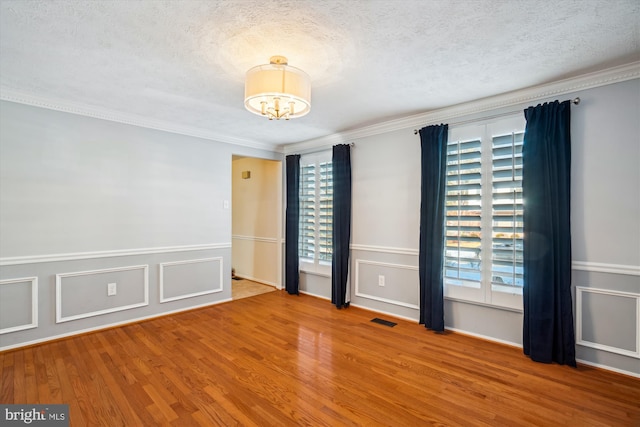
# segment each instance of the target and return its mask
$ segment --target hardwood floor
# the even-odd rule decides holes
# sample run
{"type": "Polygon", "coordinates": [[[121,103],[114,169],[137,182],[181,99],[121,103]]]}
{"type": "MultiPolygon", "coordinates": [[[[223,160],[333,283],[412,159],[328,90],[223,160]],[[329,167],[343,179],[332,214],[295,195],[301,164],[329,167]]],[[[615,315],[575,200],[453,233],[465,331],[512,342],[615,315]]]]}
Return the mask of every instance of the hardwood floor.
{"type": "Polygon", "coordinates": [[[573,369],[565,366],[537,364],[524,357],[521,350],[453,333],[437,335],[416,324],[355,308],[338,310],[328,302],[305,295],[291,296],[280,290],[245,299],[0,354],[0,403],[69,403],[71,426],[239,425],[256,426],[412,426],[425,425],[500,426],[640,426],[640,380],[584,366],[573,369]],[[399,323],[393,329],[369,321],[375,317],[384,317],[399,323]]]}

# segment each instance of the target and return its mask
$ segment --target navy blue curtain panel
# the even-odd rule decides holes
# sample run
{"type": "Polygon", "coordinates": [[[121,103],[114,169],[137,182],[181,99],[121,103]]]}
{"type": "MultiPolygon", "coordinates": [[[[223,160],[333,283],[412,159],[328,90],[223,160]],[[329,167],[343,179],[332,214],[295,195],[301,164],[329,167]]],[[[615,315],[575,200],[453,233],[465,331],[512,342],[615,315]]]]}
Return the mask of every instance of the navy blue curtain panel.
{"type": "Polygon", "coordinates": [[[349,262],[351,223],[351,210],[352,198],[351,187],[352,181],[351,170],[350,145],[335,145],[333,149],[332,165],[333,173],[333,204],[332,225],[333,229],[332,248],[332,303],[339,309],[348,307],[349,303],[346,299],[347,282],[349,262]]]}
{"type": "Polygon", "coordinates": [[[524,353],[534,361],[546,363],[554,362],[575,367],[575,344],[571,290],[570,180],[571,150],[570,125],[570,101],[554,102],[525,109],[526,126],[523,147],[523,159],[524,273],[523,301],[524,305],[523,340],[524,353]]]}
{"type": "Polygon", "coordinates": [[[286,158],[286,203],[285,226],[285,289],[290,294],[299,294],[299,257],[298,253],[299,241],[299,202],[300,180],[300,155],[288,155],[286,158]]]}
{"type": "Polygon", "coordinates": [[[420,218],[419,269],[420,293],[420,304],[419,323],[424,324],[426,328],[439,332],[444,332],[443,270],[444,222],[445,218],[446,172],[448,133],[448,124],[442,124],[422,128],[419,132],[421,141],[421,195],[420,218]]]}

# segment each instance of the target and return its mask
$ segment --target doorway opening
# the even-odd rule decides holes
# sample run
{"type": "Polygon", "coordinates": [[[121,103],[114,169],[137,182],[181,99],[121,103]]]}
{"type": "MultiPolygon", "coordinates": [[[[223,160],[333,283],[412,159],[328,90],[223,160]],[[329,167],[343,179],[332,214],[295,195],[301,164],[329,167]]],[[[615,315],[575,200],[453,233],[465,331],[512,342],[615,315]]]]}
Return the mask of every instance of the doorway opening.
{"type": "Polygon", "coordinates": [[[232,223],[232,299],[241,298],[282,288],[282,247],[283,199],[282,161],[234,155],[232,159],[232,209],[231,213],[232,223]]]}

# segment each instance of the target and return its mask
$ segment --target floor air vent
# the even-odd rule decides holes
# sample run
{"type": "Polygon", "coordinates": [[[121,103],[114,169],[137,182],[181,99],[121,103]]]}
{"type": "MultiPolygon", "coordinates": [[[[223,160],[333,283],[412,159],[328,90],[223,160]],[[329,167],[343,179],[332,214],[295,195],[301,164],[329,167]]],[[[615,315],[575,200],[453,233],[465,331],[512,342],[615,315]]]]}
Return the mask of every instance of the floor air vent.
{"type": "Polygon", "coordinates": [[[389,327],[393,327],[397,325],[397,323],[378,318],[375,318],[370,321],[372,322],[387,326],[389,327]]]}

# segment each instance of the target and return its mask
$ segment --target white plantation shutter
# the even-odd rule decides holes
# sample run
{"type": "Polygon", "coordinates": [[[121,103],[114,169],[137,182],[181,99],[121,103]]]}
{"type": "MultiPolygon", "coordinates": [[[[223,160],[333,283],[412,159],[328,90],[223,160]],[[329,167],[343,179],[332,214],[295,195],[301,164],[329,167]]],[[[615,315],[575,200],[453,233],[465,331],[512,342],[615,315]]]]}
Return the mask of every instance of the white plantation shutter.
{"type": "Polygon", "coordinates": [[[445,216],[444,290],[445,297],[516,309],[522,309],[523,261],[523,226],[522,155],[525,121],[522,115],[483,123],[472,123],[466,126],[450,128],[449,142],[447,148],[447,172],[445,216]]]}
{"type": "Polygon", "coordinates": [[[492,290],[499,292],[522,293],[523,279],[523,211],[522,186],[522,149],[524,133],[519,132],[506,135],[494,136],[492,140],[492,255],[491,274],[492,290]]]}
{"type": "Polygon", "coordinates": [[[333,197],[333,185],[332,162],[324,162],[319,164],[319,177],[320,181],[319,194],[319,221],[317,225],[318,230],[319,253],[317,258],[321,261],[326,261],[331,262],[332,256],[332,219],[333,197]]]}
{"type": "Polygon", "coordinates": [[[332,236],[333,184],[331,152],[322,152],[313,154],[305,155],[301,158],[300,183],[299,255],[301,263],[301,270],[323,274],[329,274],[332,257],[332,236]]]}
{"type": "Polygon", "coordinates": [[[482,271],[481,256],[481,212],[482,208],[481,197],[481,139],[475,139],[468,141],[452,141],[448,143],[447,152],[446,214],[445,223],[445,284],[478,288],[481,286],[482,271]]]}
{"type": "Polygon", "coordinates": [[[316,247],[315,242],[316,194],[316,168],[314,164],[301,166],[300,181],[300,209],[299,232],[299,257],[311,260],[315,258],[316,247]]]}

